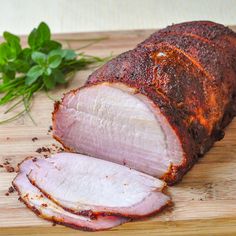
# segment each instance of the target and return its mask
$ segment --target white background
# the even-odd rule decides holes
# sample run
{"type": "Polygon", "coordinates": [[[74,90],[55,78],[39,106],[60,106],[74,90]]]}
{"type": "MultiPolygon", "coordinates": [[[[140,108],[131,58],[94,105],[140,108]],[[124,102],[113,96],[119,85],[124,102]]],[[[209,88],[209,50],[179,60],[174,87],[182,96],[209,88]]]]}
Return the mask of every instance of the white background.
{"type": "Polygon", "coordinates": [[[74,32],[97,31],[136,29],[153,29],[163,27],[173,23],[192,20],[210,20],[229,25],[236,24],[236,0],[0,0],[0,34],[5,30],[19,34],[26,34],[41,21],[46,21],[49,25],[53,32],[74,32]]]}

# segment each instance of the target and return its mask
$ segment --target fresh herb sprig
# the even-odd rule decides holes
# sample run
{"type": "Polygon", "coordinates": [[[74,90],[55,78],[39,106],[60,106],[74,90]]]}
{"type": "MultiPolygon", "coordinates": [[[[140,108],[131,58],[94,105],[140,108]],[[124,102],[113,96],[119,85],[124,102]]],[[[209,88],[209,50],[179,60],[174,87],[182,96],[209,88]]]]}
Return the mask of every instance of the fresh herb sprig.
{"type": "Polygon", "coordinates": [[[28,47],[22,48],[19,37],[8,32],[4,32],[3,37],[6,40],[0,44],[0,71],[1,75],[0,80],[0,105],[4,105],[8,103],[14,103],[4,112],[6,113],[10,112],[20,105],[23,105],[23,110],[6,120],[0,121],[0,124],[13,120],[26,113],[32,118],[29,113],[31,101],[35,93],[41,90],[53,90],[57,85],[67,83],[68,81],[76,71],[81,70],[92,64],[98,65],[106,61],[108,59],[93,56],[89,56],[82,53],[77,53],[73,50],[62,48],[62,44],[51,39],[51,33],[47,24],[42,21],[37,28],[33,29],[28,38],[28,47]]]}

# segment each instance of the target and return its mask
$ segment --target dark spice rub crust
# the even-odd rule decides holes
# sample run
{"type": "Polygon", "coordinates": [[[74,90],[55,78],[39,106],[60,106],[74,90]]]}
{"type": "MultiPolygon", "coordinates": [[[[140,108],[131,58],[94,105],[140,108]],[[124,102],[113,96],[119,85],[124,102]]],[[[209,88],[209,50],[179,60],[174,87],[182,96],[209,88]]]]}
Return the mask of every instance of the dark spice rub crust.
{"type": "Polygon", "coordinates": [[[184,155],[182,164],[178,166],[171,166],[169,172],[162,177],[168,184],[172,184],[180,180],[183,176],[204,153],[212,146],[214,142],[223,138],[224,134],[223,130],[230,122],[236,114],[236,34],[228,28],[216,23],[204,21],[191,22],[170,26],[152,35],[146,40],[134,49],[124,53],[107,63],[91,75],[88,80],[86,86],[107,82],[113,83],[120,82],[135,88],[140,93],[145,95],[157,105],[172,127],[181,142],[184,151],[184,155]]]}

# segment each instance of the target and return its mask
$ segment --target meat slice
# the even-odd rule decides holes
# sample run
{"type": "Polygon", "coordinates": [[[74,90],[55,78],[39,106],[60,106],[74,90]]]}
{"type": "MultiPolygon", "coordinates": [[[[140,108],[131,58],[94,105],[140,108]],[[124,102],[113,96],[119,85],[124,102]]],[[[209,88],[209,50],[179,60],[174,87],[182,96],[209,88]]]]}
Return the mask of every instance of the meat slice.
{"type": "Polygon", "coordinates": [[[30,182],[42,191],[50,199],[65,209],[77,214],[97,216],[102,215],[120,215],[133,218],[137,218],[149,215],[159,211],[170,202],[170,198],[162,192],[165,186],[164,182],[147,175],[117,164],[78,154],[66,153],[54,154],[50,159],[40,159],[35,162],[35,167],[30,172],[28,176],[30,182]]]}
{"type": "Polygon", "coordinates": [[[128,221],[127,218],[112,216],[99,216],[94,220],[90,219],[90,217],[83,216],[74,214],[65,210],[53,202],[43,195],[41,191],[30,183],[27,177],[27,175],[35,166],[31,159],[28,159],[22,163],[20,167],[20,171],[17,175],[15,179],[13,180],[13,184],[20,196],[20,199],[24,202],[26,206],[39,216],[47,220],[60,224],[67,226],[84,230],[93,231],[108,229],[119,225],[128,221]]]}
{"type": "Polygon", "coordinates": [[[171,26],[154,34],[135,48],[118,56],[107,63],[90,75],[87,82],[83,87],[65,94],[61,102],[56,103],[53,115],[53,135],[66,149],[124,165],[153,176],[164,179],[168,184],[173,184],[180,180],[199,158],[207,152],[214,142],[223,138],[225,128],[236,114],[236,33],[220,24],[205,21],[185,23],[171,26]]]}

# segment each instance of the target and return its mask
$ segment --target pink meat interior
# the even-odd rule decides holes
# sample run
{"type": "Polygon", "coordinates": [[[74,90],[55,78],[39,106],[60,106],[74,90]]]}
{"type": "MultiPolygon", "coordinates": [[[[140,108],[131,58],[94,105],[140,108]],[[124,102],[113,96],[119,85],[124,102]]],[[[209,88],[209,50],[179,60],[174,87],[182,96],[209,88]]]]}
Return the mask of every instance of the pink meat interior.
{"type": "Polygon", "coordinates": [[[171,164],[176,165],[182,163],[183,153],[179,139],[158,107],[149,99],[140,93],[136,93],[134,89],[120,83],[102,83],[100,84],[83,88],[74,93],[68,93],[63,100],[55,116],[54,131],[54,136],[58,139],[62,141],[65,146],[76,152],[81,153],[113,162],[124,165],[142,172],[158,177],[163,176],[168,170],[171,164]]]}

